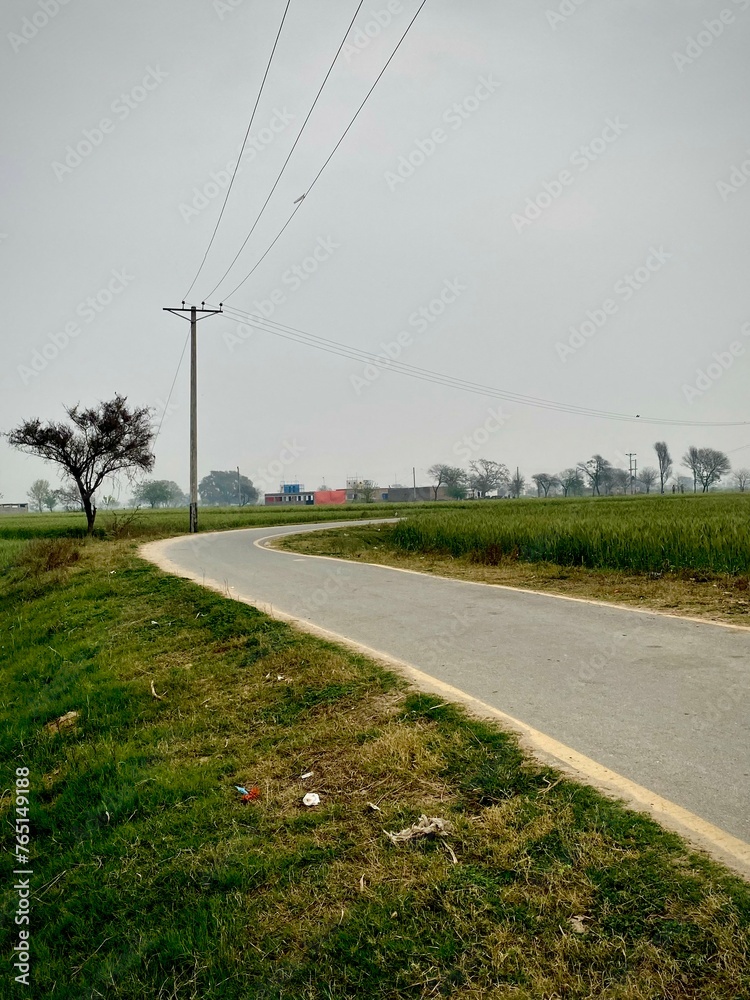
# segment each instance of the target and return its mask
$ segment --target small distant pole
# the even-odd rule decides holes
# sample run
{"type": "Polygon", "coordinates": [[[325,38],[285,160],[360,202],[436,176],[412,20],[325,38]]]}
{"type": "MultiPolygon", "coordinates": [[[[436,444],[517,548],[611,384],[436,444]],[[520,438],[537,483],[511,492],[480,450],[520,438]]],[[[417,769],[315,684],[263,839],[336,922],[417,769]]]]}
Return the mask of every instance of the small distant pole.
{"type": "Polygon", "coordinates": [[[416,475],[416,470],[413,466],[413,498],[415,503],[417,500],[417,496],[416,475]]]}
{"type": "Polygon", "coordinates": [[[238,465],[237,470],[237,479],[238,501],[238,507],[242,507],[241,498],[241,486],[240,469],[238,465]]]}
{"type": "Polygon", "coordinates": [[[222,313],[221,303],[219,310],[205,309],[205,302],[201,303],[200,309],[194,306],[186,307],[183,300],[181,308],[164,307],[163,311],[168,311],[183,318],[188,319],[191,325],[190,339],[191,343],[190,400],[190,502],[189,529],[190,533],[196,533],[198,529],[198,500],[197,451],[197,322],[207,316],[222,313]]]}
{"type": "Polygon", "coordinates": [[[630,489],[631,495],[633,495],[635,490],[635,484],[637,477],[637,468],[636,453],[625,453],[629,459],[630,489]]]}

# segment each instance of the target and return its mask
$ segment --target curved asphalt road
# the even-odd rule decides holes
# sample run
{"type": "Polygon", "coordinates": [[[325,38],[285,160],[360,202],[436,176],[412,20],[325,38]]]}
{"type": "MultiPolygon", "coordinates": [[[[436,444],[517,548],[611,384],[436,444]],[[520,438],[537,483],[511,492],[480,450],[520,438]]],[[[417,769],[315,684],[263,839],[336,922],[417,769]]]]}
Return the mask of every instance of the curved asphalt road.
{"type": "Polygon", "coordinates": [[[148,545],[143,553],[169,570],[230,590],[231,595],[311,623],[405,662],[518,719],[747,843],[750,839],[750,631],[497,587],[472,584],[374,566],[297,555],[262,547],[262,540],[281,535],[342,526],[331,522],[187,536],[148,545]]]}

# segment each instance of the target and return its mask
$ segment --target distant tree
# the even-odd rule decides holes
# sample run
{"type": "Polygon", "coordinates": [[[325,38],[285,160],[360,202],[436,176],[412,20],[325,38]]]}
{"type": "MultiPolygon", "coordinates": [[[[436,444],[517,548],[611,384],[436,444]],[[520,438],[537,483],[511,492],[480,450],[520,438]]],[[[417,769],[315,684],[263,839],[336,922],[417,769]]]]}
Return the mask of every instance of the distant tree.
{"type": "Polygon", "coordinates": [[[746,468],[741,468],[734,471],[732,475],[732,479],[735,485],[739,490],[739,491],[744,493],[750,483],[750,469],[746,468]]]}
{"type": "Polygon", "coordinates": [[[28,491],[27,495],[39,512],[43,512],[47,499],[51,496],[52,492],[49,481],[45,479],[37,479],[31,485],[28,491]]]}
{"type": "Polygon", "coordinates": [[[120,506],[120,502],[115,496],[111,495],[107,495],[102,498],[101,502],[102,506],[108,509],[114,509],[120,506]]]}
{"type": "Polygon", "coordinates": [[[683,457],[682,462],[685,467],[689,468],[693,475],[694,489],[700,484],[704,493],[708,492],[711,485],[717,482],[731,470],[731,464],[727,455],[719,450],[708,448],[698,448],[691,446],[683,457]]]}
{"type": "Polygon", "coordinates": [[[117,395],[111,401],[102,401],[96,408],[82,409],[77,405],[65,409],[71,423],[51,422],[44,424],[38,419],[26,420],[7,434],[9,443],[23,452],[36,455],[61,467],[65,475],[76,484],[86,516],[88,534],[93,532],[96,514],[95,493],[107,477],[123,471],[130,475],[136,470],[147,472],[153,468],[155,458],[151,450],[153,434],[148,407],[127,409],[127,398],[117,395]]]}
{"type": "Polygon", "coordinates": [[[588,481],[588,486],[592,491],[592,495],[601,495],[602,487],[606,485],[609,472],[612,467],[608,460],[604,459],[601,455],[595,454],[591,459],[586,462],[579,465],[579,469],[582,474],[588,481]]]}
{"type": "Polygon", "coordinates": [[[374,481],[370,480],[362,480],[359,486],[360,499],[365,503],[372,503],[374,500],[374,495],[377,487],[374,481]]]}
{"type": "Polygon", "coordinates": [[[209,506],[228,506],[237,505],[242,506],[257,501],[258,493],[251,480],[244,476],[238,477],[236,470],[224,471],[214,471],[200,481],[198,488],[202,503],[209,506]]]}
{"type": "Polygon", "coordinates": [[[445,486],[447,495],[452,499],[464,499],[466,495],[468,483],[468,477],[466,471],[459,467],[448,467],[445,479],[445,486]]]}
{"type": "Polygon", "coordinates": [[[610,467],[603,472],[602,486],[607,495],[623,495],[628,493],[631,486],[631,475],[629,471],[618,468],[610,467]]]}
{"type": "Polygon", "coordinates": [[[160,480],[145,480],[136,486],[133,496],[138,505],[148,504],[151,508],[171,506],[175,507],[187,504],[187,498],[178,485],[172,481],[160,480]]]}
{"type": "Polygon", "coordinates": [[[580,495],[583,491],[585,485],[582,476],[577,468],[567,468],[558,474],[556,478],[563,492],[564,497],[571,495],[580,495]]]}
{"type": "Polygon", "coordinates": [[[447,472],[451,467],[442,463],[435,463],[427,470],[427,474],[433,481],[432,487],[434,494],[434,500],[437,500],[439,490],[445,483],[445,477],[447,472]]]}
{"type": "Polygon", "coordinates": [[[472,489],[476,491],[479,496],[483,497],[495,490],[506,487],[510,484],[510,477],[507,467],[500,463],[485,459],[470,462],[470,470],[469,483],[472,489]]]}
{"type": "Polygon", "coordinates": [[[524,477],[517,468],[515,475],[514,474],[511,478],[508,485],[508,489],[511,497],[518,498],[523,494],[526,483],[525,477],[524,477]]]}
{"type": "Polygon", "coordinates": [[[537,491],[539,496],[543,495],[547,497],[551,490],[554,494],[554,490],[562,484],[557,476],[545,473],[535,474],[531,477],[537,487],[537,491]]]}
{"type": "Polygon", "coordinates": [[[672,472],[673,464],[667,444],[664,442],[655,442],[654,448],[657,455],[659,472],[660,486],[660,491],[663,495],[665,491],[665,485],[672,472]]]}
{"type": "Polygon", "coordinates": [[[60,488],[55,491],[55,495],[58,503],[67,511],[83,511],[83,505],[80,492],[74,482],[67,481],[60,488]]]}
{"type": "Polygon", "coordinates": [[[651,489],[659,478],[659,472],[655,468],[646,466],[642,469],[638,477],[639,482],[645,486],[647,495],[651,490],[651,489]]]}

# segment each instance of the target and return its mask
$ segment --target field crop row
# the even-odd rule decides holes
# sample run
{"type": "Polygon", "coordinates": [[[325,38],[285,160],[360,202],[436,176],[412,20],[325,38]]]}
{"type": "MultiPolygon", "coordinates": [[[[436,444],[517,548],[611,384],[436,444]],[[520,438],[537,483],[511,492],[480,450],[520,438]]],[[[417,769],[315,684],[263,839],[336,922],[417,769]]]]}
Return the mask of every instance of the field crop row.
{"type": "Polygon", "coordinates": [[[508,559],[601,569],[614,569],[640,572],[701,571],[737,575],[750,573],[750,496],[734,495],[537,500],[477,504],[472,508],[419,512],[394,526],[388,541],[399,550],[411,553],[430,553],[469,558],[475,562],[493,565],[508,559]]]}

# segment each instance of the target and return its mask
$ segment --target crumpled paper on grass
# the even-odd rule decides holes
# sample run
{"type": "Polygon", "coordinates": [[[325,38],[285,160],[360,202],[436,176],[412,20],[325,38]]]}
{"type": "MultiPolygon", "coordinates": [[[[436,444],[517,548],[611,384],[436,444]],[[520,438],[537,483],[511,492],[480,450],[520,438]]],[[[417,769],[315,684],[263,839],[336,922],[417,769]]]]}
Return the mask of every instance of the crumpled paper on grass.
{"type": "Polygon", "coordinates": [[[397,844],[426,837],[445,837],[452,831],[451,823],[439,817],[429,817],[421,815],[417,823],[396,833],[383,830],[386,835],[392,843],[397,844]]]}

